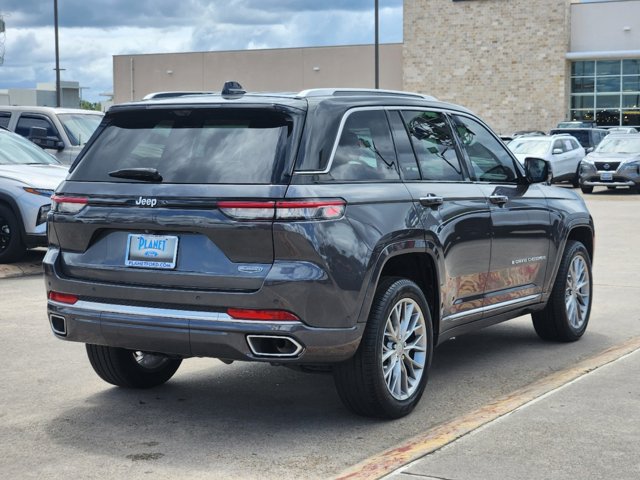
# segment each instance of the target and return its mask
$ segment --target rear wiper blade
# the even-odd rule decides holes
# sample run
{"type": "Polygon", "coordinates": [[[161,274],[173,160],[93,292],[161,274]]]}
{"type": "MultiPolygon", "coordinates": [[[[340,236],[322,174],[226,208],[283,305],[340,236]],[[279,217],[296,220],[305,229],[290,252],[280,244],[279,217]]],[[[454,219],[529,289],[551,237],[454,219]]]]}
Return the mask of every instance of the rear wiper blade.
{"type": "Polygon", "coordinates": [[[163,178],[159,173],[157,169],[153,168],[126,168],[109,172],[108,175],[112,177],[122,178],[145,181],[157,182],[161,182],[163,178]]]}

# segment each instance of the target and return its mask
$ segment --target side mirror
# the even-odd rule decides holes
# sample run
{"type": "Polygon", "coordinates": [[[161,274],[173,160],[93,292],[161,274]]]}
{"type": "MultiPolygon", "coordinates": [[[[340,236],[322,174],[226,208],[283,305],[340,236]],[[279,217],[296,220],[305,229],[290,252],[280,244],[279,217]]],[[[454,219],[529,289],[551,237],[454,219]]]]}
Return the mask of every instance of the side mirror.
{"type": "Polygon", "coordinates": [[[529,183],[537,183],[550,182],[551,176],[551,171],[548,162],[544,159],[532,157],[527,157],[524,161],[524,165],[526,177],[529,183]]]}
{"type": "Polygon", "coordinates": [[[590,153],[594,151],[594,148],[592,147],[590,147],[586,149],[586,153],[590,153]]]}
{"type": "Polygon", "coordinates": [[[59,151],[64,149],[64,142],[60,140],[58,136],[47,136],[47,129],[42,127],[31,127],[29,130],[29,135],[28,139],[34,143],[44,149],[54,149],[59,151]]]}
{"type": "Polygon", "coordinates": [[[554,148],[552,152],[554,154],[552,155],[562,154],[563,152],[564,151],[560,148],[554,148]]]}

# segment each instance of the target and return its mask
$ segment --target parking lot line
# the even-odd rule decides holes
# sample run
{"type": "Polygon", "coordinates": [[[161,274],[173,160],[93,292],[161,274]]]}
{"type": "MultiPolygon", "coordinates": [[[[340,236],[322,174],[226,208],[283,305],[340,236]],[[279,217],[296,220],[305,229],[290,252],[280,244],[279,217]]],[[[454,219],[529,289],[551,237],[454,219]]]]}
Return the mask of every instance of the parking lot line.
{"type": "Polygon", "coordinates": [[[368,458],[338,475],[335,480],[378,479],[413,461],[438,450],[450,443],[499,418],[510,413],[543,396],[593,371],[640,349],[640,337],[634,337],[624,342],[614,346],[567,369],[556,372],[495,401],[451,421],[433,428],[395,447],[368,458]]]}

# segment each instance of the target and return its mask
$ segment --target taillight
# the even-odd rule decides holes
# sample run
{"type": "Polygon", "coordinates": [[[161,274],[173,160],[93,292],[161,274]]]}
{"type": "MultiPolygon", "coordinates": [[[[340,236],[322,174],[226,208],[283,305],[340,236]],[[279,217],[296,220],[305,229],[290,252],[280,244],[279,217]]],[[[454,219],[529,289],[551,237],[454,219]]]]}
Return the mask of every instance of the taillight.
{"type": "Polygon", "coordinates": [[[271,201],[259,202],[261,201],[221,201],[217,203],[220,211],[231,218],[245,220],[272,220],[274,217],[274,210],[275,202],[271,201]]]}
{"type": "Polygon", "coordinates": [[[52,203],[52,211],[60,213],[69,213],[73,214],[77,213],[81,210],[86,206],[88,202],[88,198],[84,197],[54,195],[51,197],[52,203]]]}
{"type": "Polygon", "coordinates": [[[231,318],[241,320],[273,321],[301,321],[297,316],[290,312],[282,310],[262,310],[248,309],[228,308],[227,313],[231,318]]]}
{"type": "Polygon", "coordinates": [[[49,300],[70,305],[75,304],[78,300],[78,296],[72,294],[68,294],[52,291],[50,291],[48,295],[49,300]]]}
{"type": "Polygon", "coordinates": [[[340,198],[335,200],[306,200],[280,201],[276,202],[276,220],[332,220],[341,218],[344,214],[346,202],[340,198]]]}
{"type": "Polygon", "coordinates": [[[229,217],[240,220],[277,220],[281,221],[300,220],[333,220],[341,218],[344,214],[347,203],[341,199],[300,199],[298,200],[270,201],[221,201],[217,203],[220,211],[229,217]]]}

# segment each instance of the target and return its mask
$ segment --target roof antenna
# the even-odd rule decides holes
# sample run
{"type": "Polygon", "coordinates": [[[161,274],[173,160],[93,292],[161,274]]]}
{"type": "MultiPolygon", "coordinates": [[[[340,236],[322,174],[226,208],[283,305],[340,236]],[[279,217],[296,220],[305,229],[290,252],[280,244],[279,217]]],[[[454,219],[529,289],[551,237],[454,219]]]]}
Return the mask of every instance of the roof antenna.
{"type": "Polygon", "coordinates": [[[240,84],[239,82],[233,81],[227,81],[224,85],[221,93],[223,97],[236,97],[244,95],[246,92],[240,84]]]}

